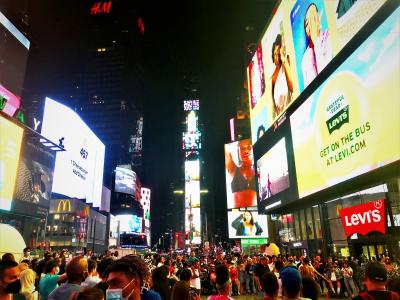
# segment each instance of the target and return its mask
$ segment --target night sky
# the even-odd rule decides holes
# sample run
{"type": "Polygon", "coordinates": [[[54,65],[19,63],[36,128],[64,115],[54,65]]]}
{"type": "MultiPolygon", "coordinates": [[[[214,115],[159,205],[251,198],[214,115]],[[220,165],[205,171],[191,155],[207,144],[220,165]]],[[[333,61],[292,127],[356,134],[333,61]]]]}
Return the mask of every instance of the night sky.
{"type": "MultiPolygon", "coordinates": [[[[205,163],[204,172],[210,193],[209,198],[209,209],[215,209],[215,216],[222,222],[226,222],[226,203],[223,144],[229,141],[229,119],[235,115],[235,111],[244,81],[246,63],[250,57],[246,50],[244,35],[244,29],[247,24],[253,27],[253,43],[257,40],[270,17],[274,0],[251,0],[219,1],[207,0],[185,1],[139,1],[125,0],[137,6],[145,24],[145,34],[143,38],[145,90],[142,100],[144,104],[144,175],[142,179],[143,185],[152,189],[152,216],[159,216],[168,202],[168,187],[171,182],[179,183],[177,176],[183,176],[181,154],[182,101],[186,98],[184,74],[198,78],[198,93],[201,108],[200,117],[204,127],[202,157],[205,163]]],[[[84,45],[83,28],[91,16],[88,7],[94,1],[84,0],[62,1],[46,0],[42,1],[6,0],[4,5],[19,7],[28,7],[29,27],[32,43],[25,80],[25,95],[35,94],[52,96],[56,99],[65,96],[66,91],[73,85],[70,79],[75,72],[79,71],[80,63],[79,49],[84,45]]],[[[155,238],[167,228],[152,219],[152,228],[155,238]]],[[[132,27],[137,22],[133,18],[132,27]]]]}

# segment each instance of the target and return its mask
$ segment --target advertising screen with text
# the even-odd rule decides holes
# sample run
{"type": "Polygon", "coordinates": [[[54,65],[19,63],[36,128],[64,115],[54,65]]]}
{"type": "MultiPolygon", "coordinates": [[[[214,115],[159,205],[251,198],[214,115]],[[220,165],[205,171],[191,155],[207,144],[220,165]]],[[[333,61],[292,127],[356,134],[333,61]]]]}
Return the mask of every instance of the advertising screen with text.
{"type": "Polygon", "coordinates": [[[120,167],[116,167],[115,174],[115,192],[125,193],[126,194],[135,195],[136,189],[136,173],[132,170],[120,167]]]}
{"type": "Polygon", "coordinates": [[[46,99],[41,131],[41,134],[67,151],[57,152],[54,174],[52,192],[70,197],[74,197],[80,199],[86,199],[86,203],[93,203],[93,207],[100,207],[102,192],[105,146],[76,113],[68,107],[49,98],[46,99]]]}
{"type": "Polygon", "coordinates": [[[400,47],[400,9],[398,8],[367,38],[308,99],[294,112],[290,118],[298,186],[299,196],[304,197],[349,179],[384,166],[400,159],[400,124],[399,120],[400,102],[400,91],[399,87],[400,77],[399,59],[400,47]]]}
{"type": "Polygon", "coordinates": [[[0,116],[0,209],[10,211],[14,192],[17,173],[18,163],[20,156],[20,152],[23,133],[23,129],[10,121],[0,116]]]}

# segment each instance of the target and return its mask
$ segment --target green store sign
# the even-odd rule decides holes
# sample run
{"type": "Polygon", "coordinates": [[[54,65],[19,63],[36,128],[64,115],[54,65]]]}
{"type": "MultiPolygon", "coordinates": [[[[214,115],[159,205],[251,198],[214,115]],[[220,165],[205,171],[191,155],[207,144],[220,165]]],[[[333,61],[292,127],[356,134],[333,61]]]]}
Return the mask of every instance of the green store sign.
{"type": "Polygon", "coordinates": [[[269,243],[267,238],[253,238],[251,239],[241,239],[241,244],[242,246],[249,245],[261,245],[269,243]]]}

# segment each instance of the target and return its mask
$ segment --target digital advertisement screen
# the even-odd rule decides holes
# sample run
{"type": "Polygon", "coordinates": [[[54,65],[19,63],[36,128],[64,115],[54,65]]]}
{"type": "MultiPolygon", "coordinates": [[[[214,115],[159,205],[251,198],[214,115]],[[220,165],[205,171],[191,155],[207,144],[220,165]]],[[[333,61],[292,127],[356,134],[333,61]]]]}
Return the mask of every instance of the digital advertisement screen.
{"type": "Polygon", "coordinates": [[[201,133],[199,132],[187,132],[183,133],[183,146],[182,144],[183,150],[196,150],[201,149],[201,133]]]}
{"type": "Polygon", "coordinates": [[[10,22],[2,12],[0,12],[0,83],[4,88],[8,90],[13,94],[19,96],[21,95],[24,79],[27,60],[30,43],[28,39],[10,22]]]}
{"type": "Polygon", "coordinates": [[[259,215],[257,211],[249,211],[228,211],[228,220],[229,238],[235,239],[237,238],[258,237],[268,238],[267,215],[259,215]]]}
{"type": "Polygon", "coordinates": [[[199,160],[194,160],[188,161],[189,160],[185,161],[185,181],[196,181],[200,180],[200,164],[199,160]]]}
{"type": "Polygon", "coordinates": [[[10,121],[0,116],[0,209],[9,211],[11,207],[16,179],[22,139],[23,135],[23,129],[10,121]]]}
{"type": "Polygon", "coordinates": [[[139,233],[143,232],[142,231],[142,218],[139,217],[135,215],[118,215],[117,214],[116,219],[120,221],[120,232],[139,233]]]}
{"type": "Polygon", "coordinates": [[[136,173],[132,170],[124,168],[118,167],[116,167],[115,176],[115,192],[123,193],[133,195],[135,195],[136,191],[136,173]]]}
{"type": "Polygon", "coordinates": [[[100,207],[102,192],[105,146],[75,112],[68,107],[49,98],[46,98],[45,106],[42,124],[41,134],[67,151],[57,152],[54,174],[52,193],[55,193],[80,199],[86,199],[86,203],[93,203],[93,207],[100,207]]]}
{"type": "Polygon", "coordinates": [[[185,184],[185,207],[188,208],[191,206],[194,207],[200,207],[200,181],[196,180],[197,181],[186,181],[185,184]]]}
{"type": "Polygon", "coordinates": [[[200,244],[201,242],[201,221],[200,208],[192,208],[191,211],[191,215],[190,213],[190,209],[186,208],[188,209],[185,209],[185,231],[187,232],[191,231],[192,239],[192,243],[195,244],[200,244]]]}
{"type": "Polygon", "coordinates": [[[141,199],[140,203],[141,203],[143,209],[143,213],[145,224],[145,228],[150,228],[150,219],[151,199],[151,190],[147,188],[143,188],[142,186],[141,191],[141,199]]]}
{"type": "Polygon", "coordinates": [[[8,90],[3,86],[0,83],[0,101],[6,101],[5,104],[1,104],[0,106],[0,110],[10,116],[14,116],[14,115],[18,108],[20,108],[21,100],[20,102],[20,97],[15,95],[8,90]]]}
{"type": "Polygon", "coordinates": [[[227,202],[227,209],[236,208],[257,206],[256,181],[255,176],[253,152],[252,144],[250,139],[248,139],[228,144],[225,144],[225,172],[226,180],[227,202]]]}
{"type": "Polygon", "coordinates": [[[285,139],[283,137],[281,140],[263,155],[257,162],[257,167],[260,201],[264,201],[272,196],[277,194],[286,189],[290,187],[289,177],[287,156],[285,139]]]}
{"type": "Polygon", "coordinates": [[[327,19],[327,11],[325,7],[325,1],[321,0],[298,0],[291,11],[290,16],[292,29],[292,33],[296,59],[298,80],[301,92],[311,83],[315,78],[325,67],[331,60],[333,56],[330,28],[327,19]]]}
{"type": "Polygon", "coordinates": [[[344,62],[292,115],[290,119],[299,194],[300,198],[327,188],[344,181],[399,160],[400,154],[400,125],[399,121],[400,101],[400,92],[398,84],[400,80],[399,56],[400,50],[399,28],[400,24],[400,10],[398,7],[389,18],[372,33],[370,37],[357,48],[344,62]]]}
{"type": "Polygon", "coordinates": [[[255,107],[259,99],[263,96],[265,89],[264,73],[263,58],[261,44],[256,49],[254,56],[249,65],[249,85],[251,104],[251,108],[255,107]]]}

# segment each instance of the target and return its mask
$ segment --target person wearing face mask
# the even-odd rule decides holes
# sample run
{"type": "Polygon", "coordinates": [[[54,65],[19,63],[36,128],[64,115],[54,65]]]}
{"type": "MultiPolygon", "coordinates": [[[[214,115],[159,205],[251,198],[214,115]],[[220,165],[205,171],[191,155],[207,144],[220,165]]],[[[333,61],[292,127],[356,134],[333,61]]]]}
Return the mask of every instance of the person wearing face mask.
{"type": "Polygon", "coordinates": [[[106,300],[161,300],[160,295],[156,292],[146,289],[145,286],[149,277],[149,272],[148,267],[144,260],[134,255],[128,255],[116,261],[115,261],[107,268],[106,273],[107,283],[109,287],[106,292],[106,300]]]}
{"type": "Polygon", "coordinates": [[[47,299],[50,300],[68,300],[74,292],[79,292],[82,288],[81,284],[85,280],[88,275],[88,263],[86,259],[82,256],[75,257],[67,264],[66,269],[67,282],[63,284],[52,292],[50,294],[47,299]]]}
{"type": "Polygon", "coordinates": [[[19,279],[20,271],[18,267],[18,263],[12,260],[2,260],[0,263],[0,300],[9,300],[13,299],[11,294],[16,294],[20,292],[21,287],[21,283],[19,279]]]}
{"type": "Polygon", "coordinates": [[[42,300],[47,300],[48,295],[54,290],[57,288],[59,283],[66,279],[66,275],[65,273],[62,275],[58,275],[59,271],[58,261],[57,261],[53,259],[46,263],[44,270],[45,276],[40,280],[39,285],[39,290],[41,297],[42,300]]]}

